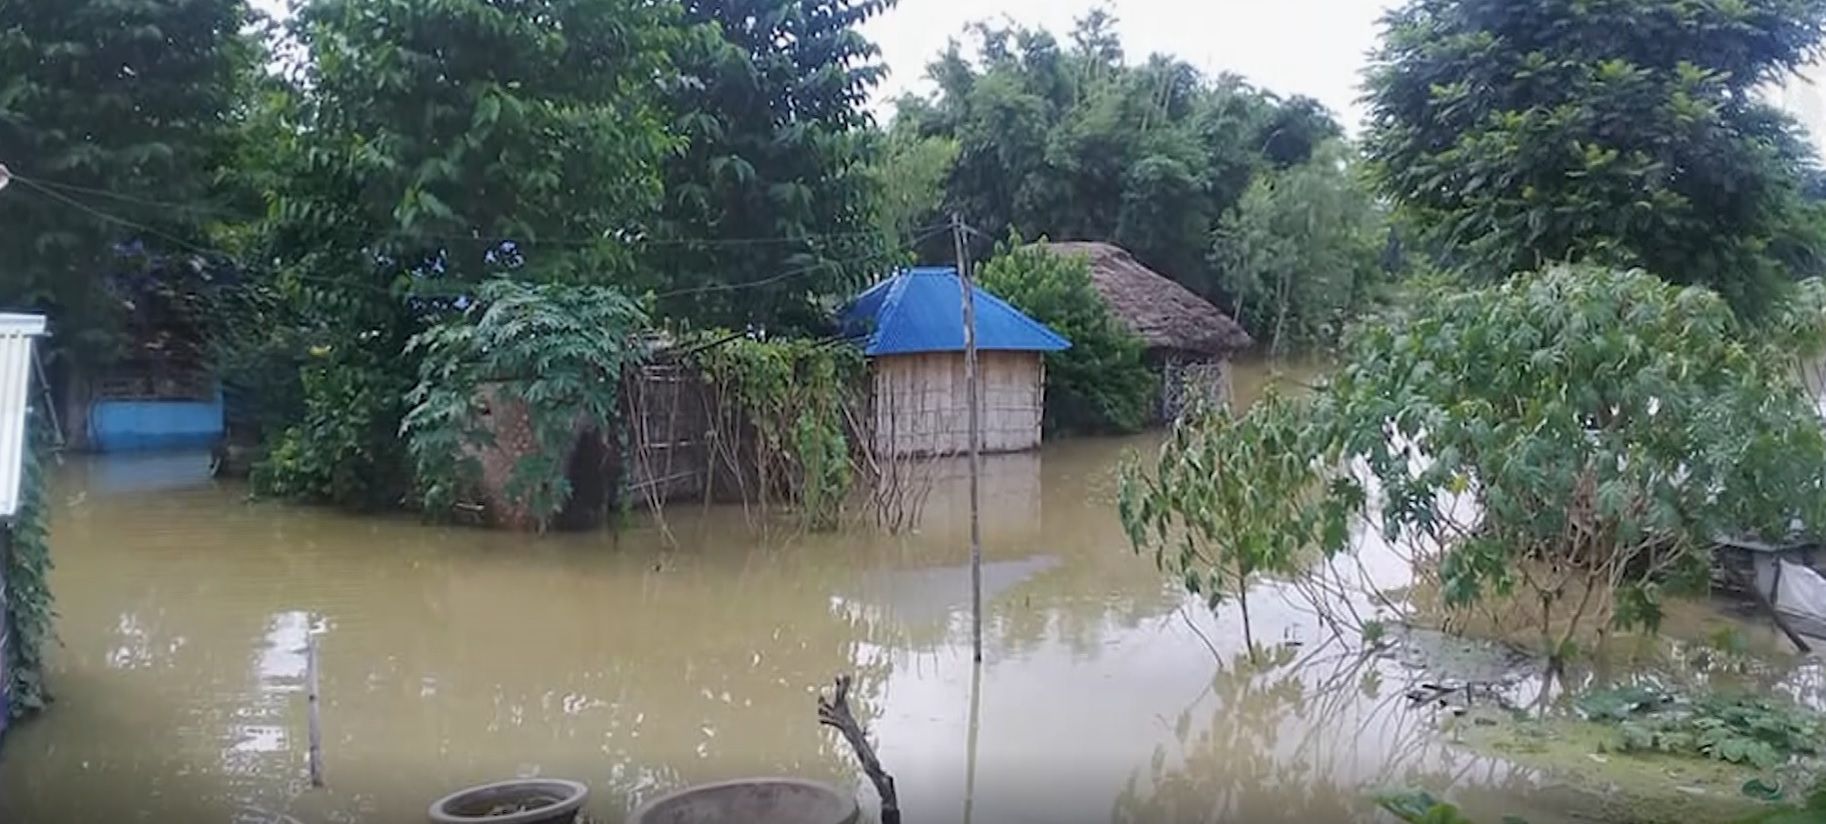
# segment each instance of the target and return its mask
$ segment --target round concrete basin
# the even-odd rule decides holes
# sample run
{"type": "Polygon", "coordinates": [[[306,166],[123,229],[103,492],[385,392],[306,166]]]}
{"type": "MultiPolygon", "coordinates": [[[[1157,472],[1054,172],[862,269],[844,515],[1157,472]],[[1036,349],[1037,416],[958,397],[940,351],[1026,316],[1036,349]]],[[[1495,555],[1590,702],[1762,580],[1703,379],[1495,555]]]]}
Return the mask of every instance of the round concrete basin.
{"type": "Polygon", "coordinates": [[[855,824],[860,816],[860,809],[854,797],[826,784],[798,779],[776,778],[753,778],[694,786],[660,797],[641,807],[628,820],[627,824],[855,824]]]}
{"type": "Polygon", "coordinates": [[[567,824],[575,820],[588,795],[588,787],[575,781],[536,778],[504,781],[467,788],[440,799],[429,809],[429,819],[434,824],[567,824]]]}

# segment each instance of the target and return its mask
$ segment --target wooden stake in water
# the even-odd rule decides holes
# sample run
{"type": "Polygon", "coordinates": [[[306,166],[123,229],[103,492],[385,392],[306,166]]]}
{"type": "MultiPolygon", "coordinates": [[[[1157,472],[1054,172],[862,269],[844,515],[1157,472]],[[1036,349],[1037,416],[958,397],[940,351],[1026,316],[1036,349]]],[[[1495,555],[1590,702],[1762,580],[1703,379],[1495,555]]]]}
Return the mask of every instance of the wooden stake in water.
{"type": "Polygon", "coordinates": [[[306,659],[308,746],[308,766],[310,785],[315,788],[324,787],[322,763],[319,707],[318,649],[315,631],[307,630],[306,659]]]}
{"type": "Polygon", "coordinates": [[[952,221],[957,270],[962,291],[962,318],[967,409],[969,519],[972,595],[973,661],[980,664],[982,660],[982,556],[979,514],[979,395],[973,285],[965,248],[965,229],[960,216],[953,214],[952,221]]]}

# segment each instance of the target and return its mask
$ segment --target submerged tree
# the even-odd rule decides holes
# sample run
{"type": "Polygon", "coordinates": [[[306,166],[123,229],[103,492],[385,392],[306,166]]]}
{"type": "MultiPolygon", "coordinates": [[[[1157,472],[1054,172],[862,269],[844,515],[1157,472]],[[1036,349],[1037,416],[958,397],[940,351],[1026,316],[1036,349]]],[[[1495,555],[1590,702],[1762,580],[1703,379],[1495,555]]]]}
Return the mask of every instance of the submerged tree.
{"type": "Polygon", "coordinates": [[[1704,587],[1711,542],[1723,535],[1746,533],[1780,541],[1800,522],[1803,530],[1826,528],[1826,432],[1794,371],[1797,356],[1817,354],[1826,325],[1826,295],[1819,283],[1757,343],[1746,343],[1738,319],[1717,295],[1701,288],[1671,286],[1644,272],[1569,266],[1416,305],[1406,319],[1366,328],[1347,350],[1347,365],[1324,392],[1320,407],[1345,455],[1361,460],[1380,492],[1380,521],[1389,539],[1412,540],[1437,552],[1437,580],[1448,608],[1516,595],[1536,608],[1532,621],[1556,664],[1566,661],[1578,632],[1593,627],[1656,627],[1662,592],[1704,587]],[[1459,495],[1476,502],[1475,515],[1453,510],[1459,495]]]}
{"type": "Polygon", "coordinates": [[[1513,3],[1503,0],[1411,0],[1385,18],[1385,37],[1368,80],[1372,116],[1365,145],[1380,167],[1384,183],[1439,247],[1450,249],[1456,268],[1496,278],[1568,260],[1644,268],[1676,284],[1708,285],[1741,310],[1760,311],[1797,269],[1814,274],[1823,237],[1819,205],[1803,202],[1798,189],[1813,154],[1792,120],[1757,96],[1760,86],[1781,79],[1819,55],[1826,14],[1824,0],[1746,0],[1732,3],[1554,2],[1513,3]]]}
{"type": "Polygon", "coordinates": [[[1134,549],[1153,554],[1161,568],[1183,581],[1189,593],[1205,597],[1213,609],[1227,599],[1236,599],[1242,616],[1244,637],[1252,655],[1255,648],[1248,603],[1249,589],[1265,575],[1294,574],[1307,563],[1344,548],[1349,536],[1349,518],[1362,503],[1362,492],[1350,477],[1333,473],[1336,455],[1311,401],[1271,393],[1238,415],[1223,409],[1202,409],[1178,423],[1150,466],[1127,458],[1120,471],[1119,514],[1134,549]]]}

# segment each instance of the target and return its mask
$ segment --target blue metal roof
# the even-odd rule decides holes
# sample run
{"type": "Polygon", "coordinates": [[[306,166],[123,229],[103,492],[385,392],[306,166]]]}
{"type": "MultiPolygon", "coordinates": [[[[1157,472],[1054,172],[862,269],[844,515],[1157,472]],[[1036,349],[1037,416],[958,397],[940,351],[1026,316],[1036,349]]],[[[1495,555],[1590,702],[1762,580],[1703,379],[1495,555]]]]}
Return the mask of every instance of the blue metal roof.
{"type": "MultiPolygon", "coordinates": [[[[906,269],[864,291],[839,313],[838,320],[847,335],[865,339],[864,352],[869,356],[963,350],[962,291],[955,267],[925,267],[906,269]]],[[[1070,341],[979,286],[973,286],[976,344],[980,350],[1057,351],[1069,348],[1070,341]]]]}

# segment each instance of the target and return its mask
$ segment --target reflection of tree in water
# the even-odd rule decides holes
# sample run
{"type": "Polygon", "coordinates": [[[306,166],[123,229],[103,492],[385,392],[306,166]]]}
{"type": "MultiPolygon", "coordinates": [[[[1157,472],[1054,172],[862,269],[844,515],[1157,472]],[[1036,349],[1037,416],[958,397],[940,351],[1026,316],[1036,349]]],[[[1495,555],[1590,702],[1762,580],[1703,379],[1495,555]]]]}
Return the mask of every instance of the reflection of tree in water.
{"type": "Polygon", "coordinates": [[[1444,789],[1467,781],[1519,794],[1528,790],[1526,778],[1499,762],[1448,747],[1423,714],[1409,708],[1402,689],[1377,660],[1329,642],[1307,652],[1284,645],[1264,654],[1260,664],[1240,655],[1220,668],[1207,692],[1172,720],[1172,742],[1157,747],[1148,768],[1133,775],[1113,806],[1110,820],[1124,824],[1155,824],[1238,820],[1285,821],[1330,821],[1379,820],[1372,794],[1382,788],[1413,786],[1444,789]]]}

